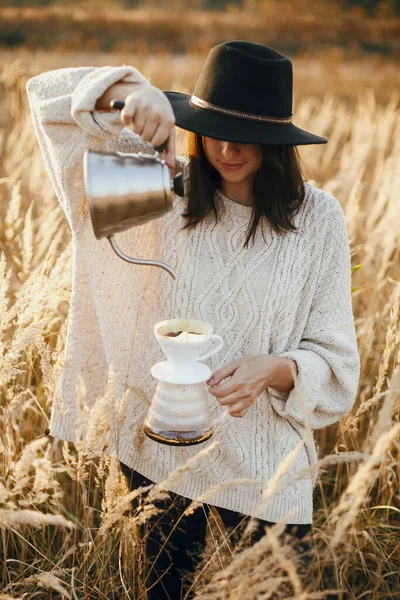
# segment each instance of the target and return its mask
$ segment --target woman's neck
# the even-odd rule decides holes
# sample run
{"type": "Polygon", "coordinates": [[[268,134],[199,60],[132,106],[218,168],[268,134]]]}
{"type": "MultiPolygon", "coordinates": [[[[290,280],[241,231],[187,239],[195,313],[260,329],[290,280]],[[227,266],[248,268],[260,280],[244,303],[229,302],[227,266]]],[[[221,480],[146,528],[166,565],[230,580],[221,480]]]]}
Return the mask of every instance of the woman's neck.
{"type": "Polygon", "coordinates": [[[239,204],[247,206],[253,206],[253,201],[251,185],[247,181],[239,182],[240,183],[232,182],[228,182],[222,179],[221,184],[221,191],[224,196],[233,201],[239,204]]]}

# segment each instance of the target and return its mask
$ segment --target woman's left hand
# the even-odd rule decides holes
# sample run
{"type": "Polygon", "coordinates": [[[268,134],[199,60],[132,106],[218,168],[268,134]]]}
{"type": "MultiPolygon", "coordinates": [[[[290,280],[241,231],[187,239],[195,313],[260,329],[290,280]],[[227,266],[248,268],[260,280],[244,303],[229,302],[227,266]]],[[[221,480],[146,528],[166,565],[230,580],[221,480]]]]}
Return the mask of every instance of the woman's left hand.
{"type": "Polygon", "coordinates": [[[257,356],[247,356],[231,362],[216,371],[206,384],[210,385],[209,392],[215,396],[221,405],[227,405],[230,415],[236,417],[244,417],[250,406],[256,399],[269,385],[272,374],[279,364],[280,357],[272,355],[261,355],[257,356]],[[229,376],[229,381],[223,383],[219,383],[229,376]]]}

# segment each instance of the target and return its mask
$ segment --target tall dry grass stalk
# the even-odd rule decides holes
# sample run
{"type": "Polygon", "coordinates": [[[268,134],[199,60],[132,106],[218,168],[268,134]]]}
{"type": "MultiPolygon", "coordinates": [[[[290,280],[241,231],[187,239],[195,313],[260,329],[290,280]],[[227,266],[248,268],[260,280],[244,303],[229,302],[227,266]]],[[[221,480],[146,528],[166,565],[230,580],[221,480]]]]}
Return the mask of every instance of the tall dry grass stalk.
{"type": "MultiPolygon", "coordinates": [[[[106,452],[123,422],[126,397],[116,398],[112,369],[106,394],[90,409],[85,404],[86,390],[79,379],[77,385],[82,424],[75,447],[44,436],[51,402],[57,401],[56,384],[63,362],[71,278],[71,244],[66,222],[55,198],[40,157],[27,108],[23,86],[31,68],[20,60],[2,66],[3,104],[8,111],[1,133],[0,216],[0,521],[4,559],[0,567],[2,597],[49,598],[52,592],[68,598],[134,598],[134,590],[143,588],[138,562],[141,549],[137,526],[155,512],[155,499],[168,497],[167,484],[181,480],[197,461],[206,459],[207,450],[201,450],[195,458],[159,485],[130,492],[116,459],[106,452]],[[140,510],[132,514],[131,503],[140,492],[148,492],[148,501],[140,510]],[[109,416],[117,405],[120,417],[111,426],[109,416]]],[[[361,377],[357,403],[347,419],[315,433],[318,455],[313,534],[299,554],[284,531],[285,520],[270,529],[259,542],[250,548],[244,543],[253,525],[250,521],[237,551],[232,549],[229,537],[216,513],[209,513],[210,531],[204,556],[193,583],[197,599],[316,598],[328,597],[382,599],[396,598],[399,585],[400,533],[399,521],[400,265],[398,199],[400,192],[400,126],[398,93],[382,98],[382,73],[376,73],[366,89],[362,71],[353,66],[351,97],[338,93],[349,80],[348,66],[312,63],[313,73],[319,74],[319,89],[300,77],[296,105],[296,123],[331,140],[327,146],[301,149],[310,179],[336,195],[345,209],[354,263],[363,265],[353,276],[354,292],[353,299],[361,362],[361,377]]],[[[173,78],[168,81],[165,70],[152,58],[141,59],[140,68],[164,89],[186,89],[186,69],[197,70],[199,59],[170,57],[173,78]]],[[[270,501],[301,444],[283,462],[265,490],[264,501],[270,501]]],[[[212,490],[192,503],[187,511],[202,510],[202,502],[210,503],[216,490],[212,490]]],[[[50,58],[36,55],[35,72],[51,67],[50,58]]],[[[92,63],[92,57],[82,55],[73,60],[92,63]]],[[[294,479],[309,476],[310,469],[295,474],[294,479]]],[[[107,63],[128,62],[117,57],[108,57],[107,63]]],[[[65,57],[52,57],[58,66],[65,57]]]]}

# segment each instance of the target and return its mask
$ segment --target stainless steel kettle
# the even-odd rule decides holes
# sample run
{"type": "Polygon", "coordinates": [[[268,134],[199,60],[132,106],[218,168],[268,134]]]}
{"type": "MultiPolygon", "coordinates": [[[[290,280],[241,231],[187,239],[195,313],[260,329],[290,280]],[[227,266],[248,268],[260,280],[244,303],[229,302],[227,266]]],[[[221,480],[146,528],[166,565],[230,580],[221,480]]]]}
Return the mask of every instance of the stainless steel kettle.
{"type": "MultiPolygon", "coordinates": [[[[89,211],[94,233],[97,239],[107,238],[116,254],[125,261],[135,264],[158,266],[164,269],[175,279],[176,275],[172,267],[161,261],[132,258],[123,253],[117,245],[114,235],[135,226],[141,225],[164,215],[172,209],[173,194],[184,196],[183,174],[179,173],[172,181],[165,160],[160,160],[160,155],[167,143],[156,149],[154,155],[140,153],[134,154],[127,154],[119,152],[109,153],[89,150],[84,152],[84,178],[89,211]]],[[[121,101],[114,101],[113,108],[121,110],[125,104],[121,101]]]]}

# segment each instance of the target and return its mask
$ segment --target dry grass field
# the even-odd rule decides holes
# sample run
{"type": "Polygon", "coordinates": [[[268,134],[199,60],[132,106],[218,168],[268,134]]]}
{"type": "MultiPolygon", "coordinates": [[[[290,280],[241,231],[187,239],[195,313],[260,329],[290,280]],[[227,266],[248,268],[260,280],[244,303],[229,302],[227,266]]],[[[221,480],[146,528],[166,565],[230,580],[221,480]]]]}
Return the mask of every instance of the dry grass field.
{"type": "MultiPolygon", "coordinates": [[[[315,506],[311,561],[306,570],[300,565],[289,544],[275,527],[255,547],[234,555],[210,542],[196,585],[198,600],[280,598],[301,600],[323,598],[381,600],[400,599],[400,487],[399,483],[400,397],[400,257],[399,238],[400,158],[399,67],[377,60],[344,63],[332,57],[294,59],[295,83],[295,123],[329,139],[329,144],[301,149],[308,177],[340,199],[346,215],[354,266],[363,265],[353,273],[353,301],[361,360],[361,379],[355,407],[341,422],[314,433],[320,462],[314,498],[315,506]]],[[[2,538],[0,552],[0,598],[53,598],[90,599],[133,598],[135,586],[141,587],[134,568],[140,554],[136,531],[139,515],[128,511],[127,490],[114,460],[106,452],[98,456],[83,437],[74,449],[45,435],[54,388],[63,360],[71,281],[71,246],[68,226],[50,185],[35,139],[25,96],[25,82],[31,74],[67,65],[134,64],[160,88],[189,91],[197,77],[204,56],[154,56],[46,53],[25,50],[3,52],[1,61],[0,116],[1,163],[0,192],[0,519],[2,538]]],[[[101,416],[94,411],[89,415],[102,435],[101,416]]],[[[99,407],[112,400],[112,385],[99,407]]],[[[179,150],[184,151],[184,135],[179,135],[179,150]]]]}
{"type": "Polygon", "coordinates": [[[57,47],[66,52],[83,48],[89,51],[152,53],[167,50],[171,52],[206,52],[208,48],[226,39],[250,39],[290,53],[322,53],[335,46],[348,56],[372,52],[394,57],[400,55],[400,16],[382,8],[373,17],[360,7],[355,7],[350,11],[343,11],[343,3],[338,0],[311,2],[307,0],[249,0],[242,3],[242,9],[232,3],[226,11],[193,10],[201,6],[201,0],[171,0],[167,4],[157,0],[152,4],[143,2],[136,10],[128,10],[111,2],[100,3],[93,0],[83,7],[60,1],[56,5],[31,7],[25,6],[24,0],[20,0],[20,6],[2,7],[0,11],[0,46],[26,46],[33,50],[39,47],[48,49],[57,47]]]}

